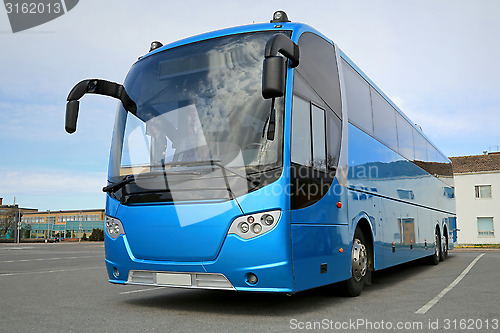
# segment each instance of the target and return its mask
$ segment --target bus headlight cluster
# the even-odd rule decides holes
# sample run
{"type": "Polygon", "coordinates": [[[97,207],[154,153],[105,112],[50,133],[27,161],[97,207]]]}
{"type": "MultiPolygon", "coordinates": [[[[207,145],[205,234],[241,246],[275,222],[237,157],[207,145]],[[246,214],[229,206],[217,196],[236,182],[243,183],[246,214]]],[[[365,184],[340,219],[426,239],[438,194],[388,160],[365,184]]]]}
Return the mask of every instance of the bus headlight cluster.
{"type": "Polygon", "coordinates": [[[111,238],[116,239],[119,235],[124,234],[124,229],[122,224],[120,220],[107,216],[106,215],[105,222],[105,228],[107,233],[111,238]]]}
{"type": "Polygon", "coordinates": [[[281,210],[274,210],[276,211],[271,211],[241,216],[235,219],[231,225],[228,234],[235,234],[245,239],[249,239],[265,233],[269,231],[275,227],[279,219],[281,214],[281,210]]]}

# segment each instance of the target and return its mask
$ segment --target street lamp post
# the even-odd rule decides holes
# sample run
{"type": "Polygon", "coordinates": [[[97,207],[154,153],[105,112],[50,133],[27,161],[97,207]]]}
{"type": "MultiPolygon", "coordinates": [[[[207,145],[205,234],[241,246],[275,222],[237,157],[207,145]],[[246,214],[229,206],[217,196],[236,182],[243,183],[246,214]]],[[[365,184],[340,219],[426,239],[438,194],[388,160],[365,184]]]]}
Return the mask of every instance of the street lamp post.
{"type": "Polygon", "coordinates": [[[80,210],[79,214],[79,218],[80,216],[79,221],[80,219],[79,224],[79,243],[81,243],[82,233],[82,213],[80,210]]]}
{"type": "Polygon", "coordinates": [[[48,216],[46,217],[45,218],[47,226],[47,231],[45,241],[45,243],[48,243],[50,228],[49,230],[49,225],[48,216]]]}
{"type": "Polygon", "coordinates": [[[17,229],[17,234],[16,243],[18,243],[19,245],[20,241],[21,237],[20,238],[21,228],[21,214],[19,209],[18,208],[17,215],[17,225],[16,223],[17,229]]]}

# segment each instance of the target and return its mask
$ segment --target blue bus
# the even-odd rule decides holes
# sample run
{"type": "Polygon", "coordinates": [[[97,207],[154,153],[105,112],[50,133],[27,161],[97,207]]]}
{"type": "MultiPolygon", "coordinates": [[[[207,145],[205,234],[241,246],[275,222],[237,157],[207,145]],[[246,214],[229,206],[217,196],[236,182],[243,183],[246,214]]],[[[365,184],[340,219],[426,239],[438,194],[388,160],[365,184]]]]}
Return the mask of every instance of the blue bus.
{"type": "Polygon", "coordinates": [[[109,161],[105,229],[105,260],[110,283],[123,284],[284,293],[288,294],[340,282],[347,295],[358,296],[374,271],[425,257],[434,265],[444,259],[456,240],[456,220],[451,163],[379,88],[329,39],[308,25],[290,22],[284,11],[277,11],[269,23],[237,27],[203,34],[165,45],[155,41],[148,52],[132,66],[123,85],[99,79],[82,80],[69,93],[66,109],[66,131],[73,133],[76,129],[80,98],[87,93],[106,95],[119,99],[109,161]]]}

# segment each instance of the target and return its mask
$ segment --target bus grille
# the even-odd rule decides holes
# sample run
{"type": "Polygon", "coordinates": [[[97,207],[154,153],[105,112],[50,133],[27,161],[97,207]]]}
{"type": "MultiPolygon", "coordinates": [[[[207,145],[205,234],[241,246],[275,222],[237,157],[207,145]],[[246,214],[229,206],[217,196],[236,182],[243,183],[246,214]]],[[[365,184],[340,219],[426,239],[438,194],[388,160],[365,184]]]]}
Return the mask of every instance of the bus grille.
{"type": "Polygon", "coordinates": [[[224,275],[212,273],[168,272],[131,270],[129,273],[127,284],[132,284],[158,286],[178,287],[187,288],[213,289],[236,290],[224,275]]]}

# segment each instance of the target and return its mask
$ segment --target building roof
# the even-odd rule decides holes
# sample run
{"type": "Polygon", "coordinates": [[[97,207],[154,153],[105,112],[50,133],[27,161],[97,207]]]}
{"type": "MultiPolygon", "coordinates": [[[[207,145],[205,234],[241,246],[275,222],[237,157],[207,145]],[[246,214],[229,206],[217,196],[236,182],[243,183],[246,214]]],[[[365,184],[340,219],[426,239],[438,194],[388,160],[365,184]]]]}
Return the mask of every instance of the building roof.
{"type": "Polygon", "coordinates": [[[491,153],[480,155],[450,157],[453,164],[453,171],[456,175],[456,173],[486,172],[491,171],[500,171],[500,153],[494,152],[496,153],[491,153]]]}
{"type": "Polygon", "coordinates": [[[73,214],[97,213],[103,213],[105,209],[84,209],[80,210],[69,210],[49,211],[44,211],[28,212],[24,215],[55,215],[72,213],[73,214]]]}

